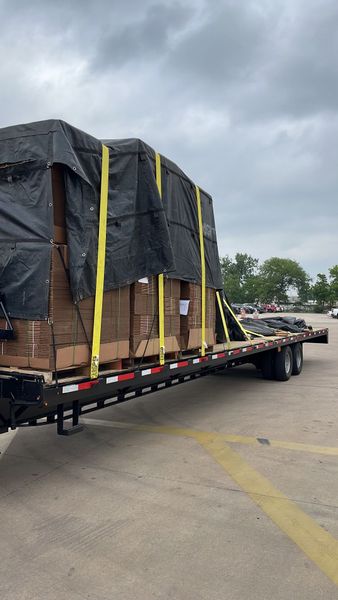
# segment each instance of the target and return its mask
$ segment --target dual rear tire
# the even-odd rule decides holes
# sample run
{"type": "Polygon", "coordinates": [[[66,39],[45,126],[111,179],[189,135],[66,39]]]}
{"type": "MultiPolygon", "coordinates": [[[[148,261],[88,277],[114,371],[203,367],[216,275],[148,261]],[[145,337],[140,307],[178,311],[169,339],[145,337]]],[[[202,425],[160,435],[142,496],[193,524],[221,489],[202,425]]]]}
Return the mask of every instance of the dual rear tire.
{"type": "Polygon", "coordinates": [[[293,366],[292,375],[298,375],[301,373],[303,366],[303,346],[301,343],[297,343],[292,347],[293,361],[293,366]]]}
{"type": "Polygon", "coordinates": [[[266,379],[282,381],[286,381],[290,379],[291,375],[298,375],[301,373],[303,365],[303,351],[302,344],[298,343],[289,346],[281,347],[279,352],[266,352],[262,357],[261,369],[263,377],[266,379]]]}

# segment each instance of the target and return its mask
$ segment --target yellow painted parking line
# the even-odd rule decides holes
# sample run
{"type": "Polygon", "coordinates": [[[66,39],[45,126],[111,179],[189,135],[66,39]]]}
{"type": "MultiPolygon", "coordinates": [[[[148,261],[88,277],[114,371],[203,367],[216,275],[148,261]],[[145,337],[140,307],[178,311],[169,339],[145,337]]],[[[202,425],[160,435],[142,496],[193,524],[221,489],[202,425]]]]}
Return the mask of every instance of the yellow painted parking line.
{"type": "Polygon", "coordinates": [[[104,420],[88,418],[81,418],[81,423],[113,428],[147,432],[152,433],[152,432],[183,437],[195,437],[195,430],[186,428],[176,428],[168,426],[144,424],[139,424],[127,422],[108,421],[104,420]]]}
{"type": "MultiPolygon", "coordinates": [[[[98,420],[87,418],[82,420],[87,424],[122,429],[192,438],[197,441],[255,503],[313,562],[331,581],[338,585],[338,541],[321,527],[310,517],[299,508],[296,503],[290,500],[263,476],[246,462],[240,455],[229,446],[228,442],[261,445],[263,438],[260,443],[257,438],[213,433],[173,427],[98,420]]],[[[289,449],[323,453],[328,454],[337,454],[337,448],[330,448],[284,442],[273,442],[269,440],[264,440],[274,447],[283,447],[289,449]]]]}
{"type": "MultiPolygon", "coordinates": [[[[260,444],[257,438],[241,436],[225,435],[209,432],[198,431],[191,429],[158,425],[149,425],[111,421],[105,421],[89,418],[82,420],[87,424],[152,433],[160,433],[167,435],[190,437],[196,440],[224,470],[261,509],[314,563],[332,581],[338,586],[338,541],[323,529],[286,496],[276,488],[262,475],[247,463],[227,442],[251,444],[260,444]]],[[[306,444],[297,444],[285,442],[273,442],[269,441],[270,445],[295,450],[306,450],[312,452],[318,452],[317,447],[306,444]]],[[[332,454],[333,449],[337,454],[337,448],[318,447],[320,453],[332,454]]]]}
{"type": "Polygon", "coordinates": [[[249,465],[238,453],[231,449],[229,445],[217,436],[213,438],[208,435],[201,434],[195,437],[206,450],[221,466],[231,477],[287,536],[338,586],[338,541],[334,538],[276,488],[264,477],[249,465]]]}
{"type": "Polygon", "coordinates": [[[338,456],[338,447],[334,447],[284,441],[274,440],[266,438],[227,434],[194,430],[194,429],[148,424],[139,424],[126,422],[106,421],[88,418],[85,418],[81,420],[86,424],[99,425],[103,427],[110,427],[120,429],[130,429],[138,431],[160,433],[168,435],[190,437],[195,438],[201,434],[202,435],[217,437],[228,443],[235,443],[260,447],[263,445],[273,448],[278,448],[296,451],[333,456],[338,456]]]}
{"type": "Polygon", "coordinates": [[[303,443],[274,440],[265,438],[235,435],[221,434],[216,434],[226,441],[232,443],[237,443],[247,445],[253,445],[257,446],[266,445],[271,447],[304,452],[334,456],[338,456],[338,447],[323,446],[303,443]]]}

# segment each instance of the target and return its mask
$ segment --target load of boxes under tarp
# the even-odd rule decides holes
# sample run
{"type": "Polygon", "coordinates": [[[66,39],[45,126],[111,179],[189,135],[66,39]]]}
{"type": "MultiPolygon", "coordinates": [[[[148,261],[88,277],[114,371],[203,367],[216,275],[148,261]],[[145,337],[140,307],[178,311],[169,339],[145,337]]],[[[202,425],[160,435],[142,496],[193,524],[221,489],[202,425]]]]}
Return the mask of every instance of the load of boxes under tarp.
{"type": "MultiPolygon", "coordinates": [[[[0,340],[0,366],[53,370],[89,365],[93,359],[93,343],[99,344],[97,355],[100,364],[147,357],[158,357],[162,348],[163,356],[170,357],[186,351],[197,352],[215,344],[216,318],[215,292],[222,287],[212,202],[211,197],[200,189],[173,163],[138,139],[100,141],[61,121],[51,120],[0,129],[0,294],[15,333],[14,339],[0,340]],[[100,300],[100,276],[104,294],[100,300]],[[108,186],[105,195],[104,180],[108,186]]],[[[7,328],[8,322],[0,317],[0,328],[7,328]]]]}

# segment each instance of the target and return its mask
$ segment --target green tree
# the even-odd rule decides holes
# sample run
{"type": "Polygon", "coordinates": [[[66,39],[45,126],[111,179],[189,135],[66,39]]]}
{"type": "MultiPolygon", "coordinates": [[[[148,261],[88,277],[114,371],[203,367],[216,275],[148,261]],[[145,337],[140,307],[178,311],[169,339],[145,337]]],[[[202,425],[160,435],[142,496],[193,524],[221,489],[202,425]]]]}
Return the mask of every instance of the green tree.
{"type": "Polygon", "coordinates": [[[329,269],[330,279],[330,299],[332,303],[336,303],[338,300],[338,265],[335,265],[329,269]]]}
{"type": "Polygon", "coordinates": [[[224,288],[231,302],[239,301],[238,299],[240,295],[240,288],[239,279],[234,271],[234,267],[233,260],[228,256],[226,256],[222,258],[221,257],[220,262],[223,282],[224,288]]]}
{"type": "Polygon", "coordinates": [[[259,274],[254,274],[247,278],[243,291],[244,298],[244,302],[251,303],[256,303],[260,301],[261,280],[259,274]]]}
{"type": "Polygon", "coordinates": [[[272,257],[264,262],[261,266],[259,272],[259,296],[261,301],[269,302],[274,301],[285,304],[288,300],[288,293],[294,288],[297,292],[299,297],[304,301],[308,296],[310,285],[310,278],[305,271],[297,261],[291,259],[272,257]]]}
{"type": "Polygon", "coordinates": [[[330,284],[329,283],[326,275],[320,272],[317,276],[315,284],[311,287],[311,294],[318,305],[322,307],[330,302],[331,294],[330,284]]]}
{"type": "Polygon", "coordinates": [[[256,291],[255,282],[258,265],[258,260],[246,253],[236,253],[234,260],[228,256],[223,257],[220,261],[223,280],[224,282],[224,289],[232,302],[253,302],[256,298],[256,291]]]}
{"type": "Polygon", "coordinates": [[[239,278],[240,285],[243,286],[247,281],[250,277],[254,276],[258,266],[258,259],[254,258],[246,253],[236,253],[234,263],[235,270],[239,278]]]}

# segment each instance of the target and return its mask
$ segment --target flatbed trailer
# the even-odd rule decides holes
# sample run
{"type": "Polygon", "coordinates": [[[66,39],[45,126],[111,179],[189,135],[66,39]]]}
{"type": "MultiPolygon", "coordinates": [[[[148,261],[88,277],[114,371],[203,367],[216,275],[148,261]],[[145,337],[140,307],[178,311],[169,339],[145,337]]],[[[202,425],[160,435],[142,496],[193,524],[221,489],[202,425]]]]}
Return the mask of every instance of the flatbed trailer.
{"type": "Polygon", "coordinates": [[[154,364],[141,364],[136,368],[119,371],[101,371],[97,379],[82,377],[55,378],[51,381],[47,381],[43,373],[12,371],[0,367],[0,433],[23,426],[34,426],[55,423],[57,427],[57,434],[68,435],[81,431],[83,427],[79,416],[119,403],[177,385],[239,365],[252,363],[263,372],[264,378],[285,381],[293,374],[299,374],[302,368],[303,358],[303,343],[328,343],[328,329],[314,329],[295,334],[285,334],[285,336],[263,337],[243,342],[231,342],[230,346],[225,344],[219,344],[204,356],[193,355],[185,356],[176,361],[168,361],[164,365],[154,364]],[[67,421],[71,421],[70,426],[65,426],[67,421]]]}

